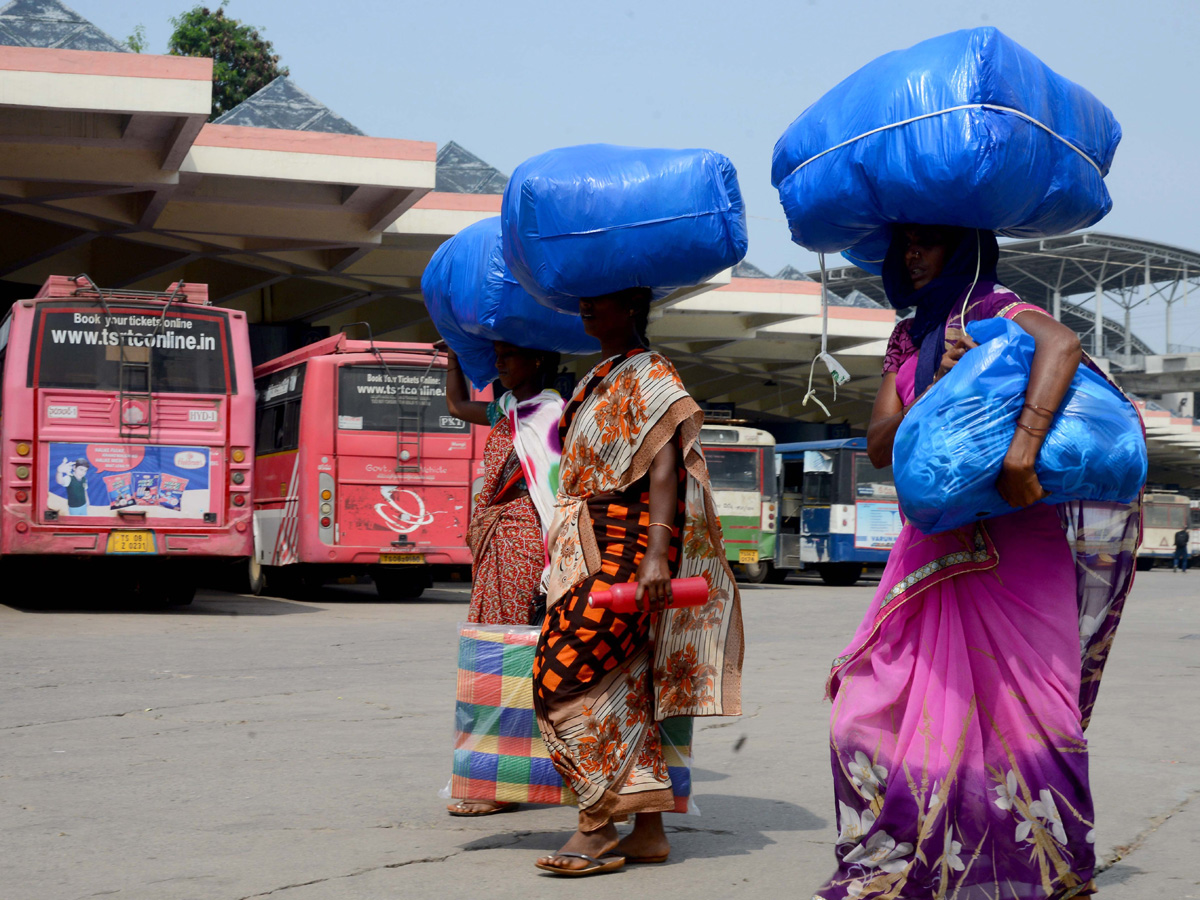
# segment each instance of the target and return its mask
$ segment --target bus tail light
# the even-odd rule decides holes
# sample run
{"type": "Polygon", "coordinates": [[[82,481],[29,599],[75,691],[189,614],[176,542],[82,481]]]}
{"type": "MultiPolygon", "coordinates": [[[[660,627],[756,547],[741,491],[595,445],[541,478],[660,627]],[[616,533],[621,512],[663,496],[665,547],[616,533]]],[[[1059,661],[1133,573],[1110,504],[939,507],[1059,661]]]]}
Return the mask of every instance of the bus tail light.
{"type": "Polygon", "coordinates": [[[26,491],[22,490],[18,490],[15,494],[15,498],[18,503],[24,503],[28,502],[29,495],[26,491]]]}
{"type": "Polygon", "coordinates": [[[246,459],[247,455],[245,449],[239,447],[233,449],[231,455],[232,461],[236,463],[243,463],[246,459]]]}
{"type": "Polygon", "coordinates": [[[234,471],[231,476],[231,480],[233,484],[240,485],[244,483],[245,479],[245,473],[241,471],[234,471]]]}
{"type": "Polygon", "coordinates": [[[333,521],[332,514],[335,508],[335,496],[336,486],[332,474],[322,471],[318,476],[318,537],[323,544],[332,545],[336,542],[336,529],[333,521]]]}
{"type": "Polygon", "coordinates": [[[234,506],[240,507],[245,505],[245,496],[242,494],[235,494],[232,499],[232,502],[234,506]]]}
{"type": "Polygon", "coordinates": [[[29,455],[31,451],[31,446],[29,442],[21,441],[16,444],[16,452],[18,456],[25,457],[29,455]]]}
{"type": "Polygon", "coordinates": [[[17,479],[24,481],[28,479],[30,474],[30,470],[28,466],[24,465],[17,465],[15,472],[17,479]]]}

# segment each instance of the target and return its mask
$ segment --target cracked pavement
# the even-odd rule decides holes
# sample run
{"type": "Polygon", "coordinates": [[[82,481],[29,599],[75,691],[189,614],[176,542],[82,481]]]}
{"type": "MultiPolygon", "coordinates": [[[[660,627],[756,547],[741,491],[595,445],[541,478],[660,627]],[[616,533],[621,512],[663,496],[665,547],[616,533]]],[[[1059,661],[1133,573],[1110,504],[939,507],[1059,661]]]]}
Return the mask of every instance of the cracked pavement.
{"type": "MultiPolygon", "coordinates": [[[[328,900],[421,897],[521,898],[567,887],[533,870],[533,858],[556,849],[574,822],[573,810],[542,807],[475,819],[448,817],[436,792],[448,781],[456,653],[455,624],[465,613],[465,587],[442,583],[416,603],[380,604],[370,587],[333,587],[309,604],[205,591],[186,609],[26,607],[16,598],[0,608],[0,668],[5,700],[0,712],[0,878],[4,900],[81,900],[93,897],[144,900],[328,900]]],[[[828,660],[843,647],[874,587],[834,588],[807,582],[744,589],[746,629],[745,717],[699,723],[694,774],[700,816],[667,816],[674,850],[669,865],[633,867],[586,883],[596,900],[644,889],[662,897],[709,897],[737,887],[740,897],[809,896],[831,867],[834,832],[823,689],[828,660]]],[[[1140,575],[1119,632],[1090,733],[1102,898],[1113,900],[1156,896],[1200,900],[1200,855],[1194,851],[1200,813],[1200,702],[1200,573],[1185,577],[1161,570],[1140,575]]]]}

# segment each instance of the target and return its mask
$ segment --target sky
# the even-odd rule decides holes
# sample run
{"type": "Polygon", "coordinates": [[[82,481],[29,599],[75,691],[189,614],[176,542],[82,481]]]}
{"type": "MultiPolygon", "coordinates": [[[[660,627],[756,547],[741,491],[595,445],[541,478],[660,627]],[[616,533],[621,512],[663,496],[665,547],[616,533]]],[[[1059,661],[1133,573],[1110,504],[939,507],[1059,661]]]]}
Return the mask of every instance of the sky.
{"type": "MultiPolygon", "coordinates": [[[[1200,4],[1192,0],[931,0],[903,3],[874,0],[741,0],[645,0],[641,2],[500,0],[229,0],[226,14],[261,28],[299,86],[372,136],[458,143],[508,174],[525,158],[554,147],[594,141],[643,146],[706,147],[725,153],[736,165],[749,216],[750,248],[746,259],[770,274],[791,263],[806,271],[816,268],[816,256],[791,243],[769,172],[773,144],[791,121],[827,90],[876,56],[958,28],[994,25],[1025,46],[1059,73],[1085,86],[1113,110],[1125,133],[1107,181],[1115,208],[1095,229],[1200,250],[1200,175],[1196,168],[1200,118],[1189,112],[1200,70],[1200,4]]],[[[165,52],[173,17],[189,7],[187,0],[66,0],[71,7],[120,40],[144,25],[149,52],[165,52]]],[[[1187,306],[1175,305],[1173,342],[1200,346],[1200,290],[1187,306]]],[[[1161,350],[1165,316],[1161,303],[1134,312],[1134,331],[1161,350]]]]}

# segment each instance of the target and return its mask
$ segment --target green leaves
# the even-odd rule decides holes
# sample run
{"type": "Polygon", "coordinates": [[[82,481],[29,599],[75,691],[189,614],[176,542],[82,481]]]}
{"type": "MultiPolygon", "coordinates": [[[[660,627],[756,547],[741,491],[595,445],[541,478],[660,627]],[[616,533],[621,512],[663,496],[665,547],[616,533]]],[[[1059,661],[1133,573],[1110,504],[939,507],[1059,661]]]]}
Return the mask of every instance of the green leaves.
{"type": "Polygon", "coordinates": [[[258,28],[226,16],[225,9],[228,0],[224,0],[215,10],[199,5],[169,20],[175,29],[168,43],[168,51],[171,55],[209,57],[214,60],[212,108],[210,121],[236,106],[278,77],[289,75],[289,69],[280,66],[280,57],[274,53],[271,42],[263,39],[258,28]]]}

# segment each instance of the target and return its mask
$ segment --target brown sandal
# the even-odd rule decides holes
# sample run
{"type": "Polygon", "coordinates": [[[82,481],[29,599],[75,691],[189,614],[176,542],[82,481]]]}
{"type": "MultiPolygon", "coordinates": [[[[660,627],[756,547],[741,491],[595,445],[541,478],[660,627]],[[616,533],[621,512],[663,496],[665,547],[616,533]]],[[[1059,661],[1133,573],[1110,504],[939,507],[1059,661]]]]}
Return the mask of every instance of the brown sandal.
{"type": "Polygon", "coordinates": [[[448,814],[452,816],[465,817],[475,817],[492,815],[514,811],[518,808],[518,803],[502,802],[497,807],[473,810],[465,808],[464,804],[469,803],[488,802],[485,801],[459,800],[456,804],[447,807],[448,814]]]}

